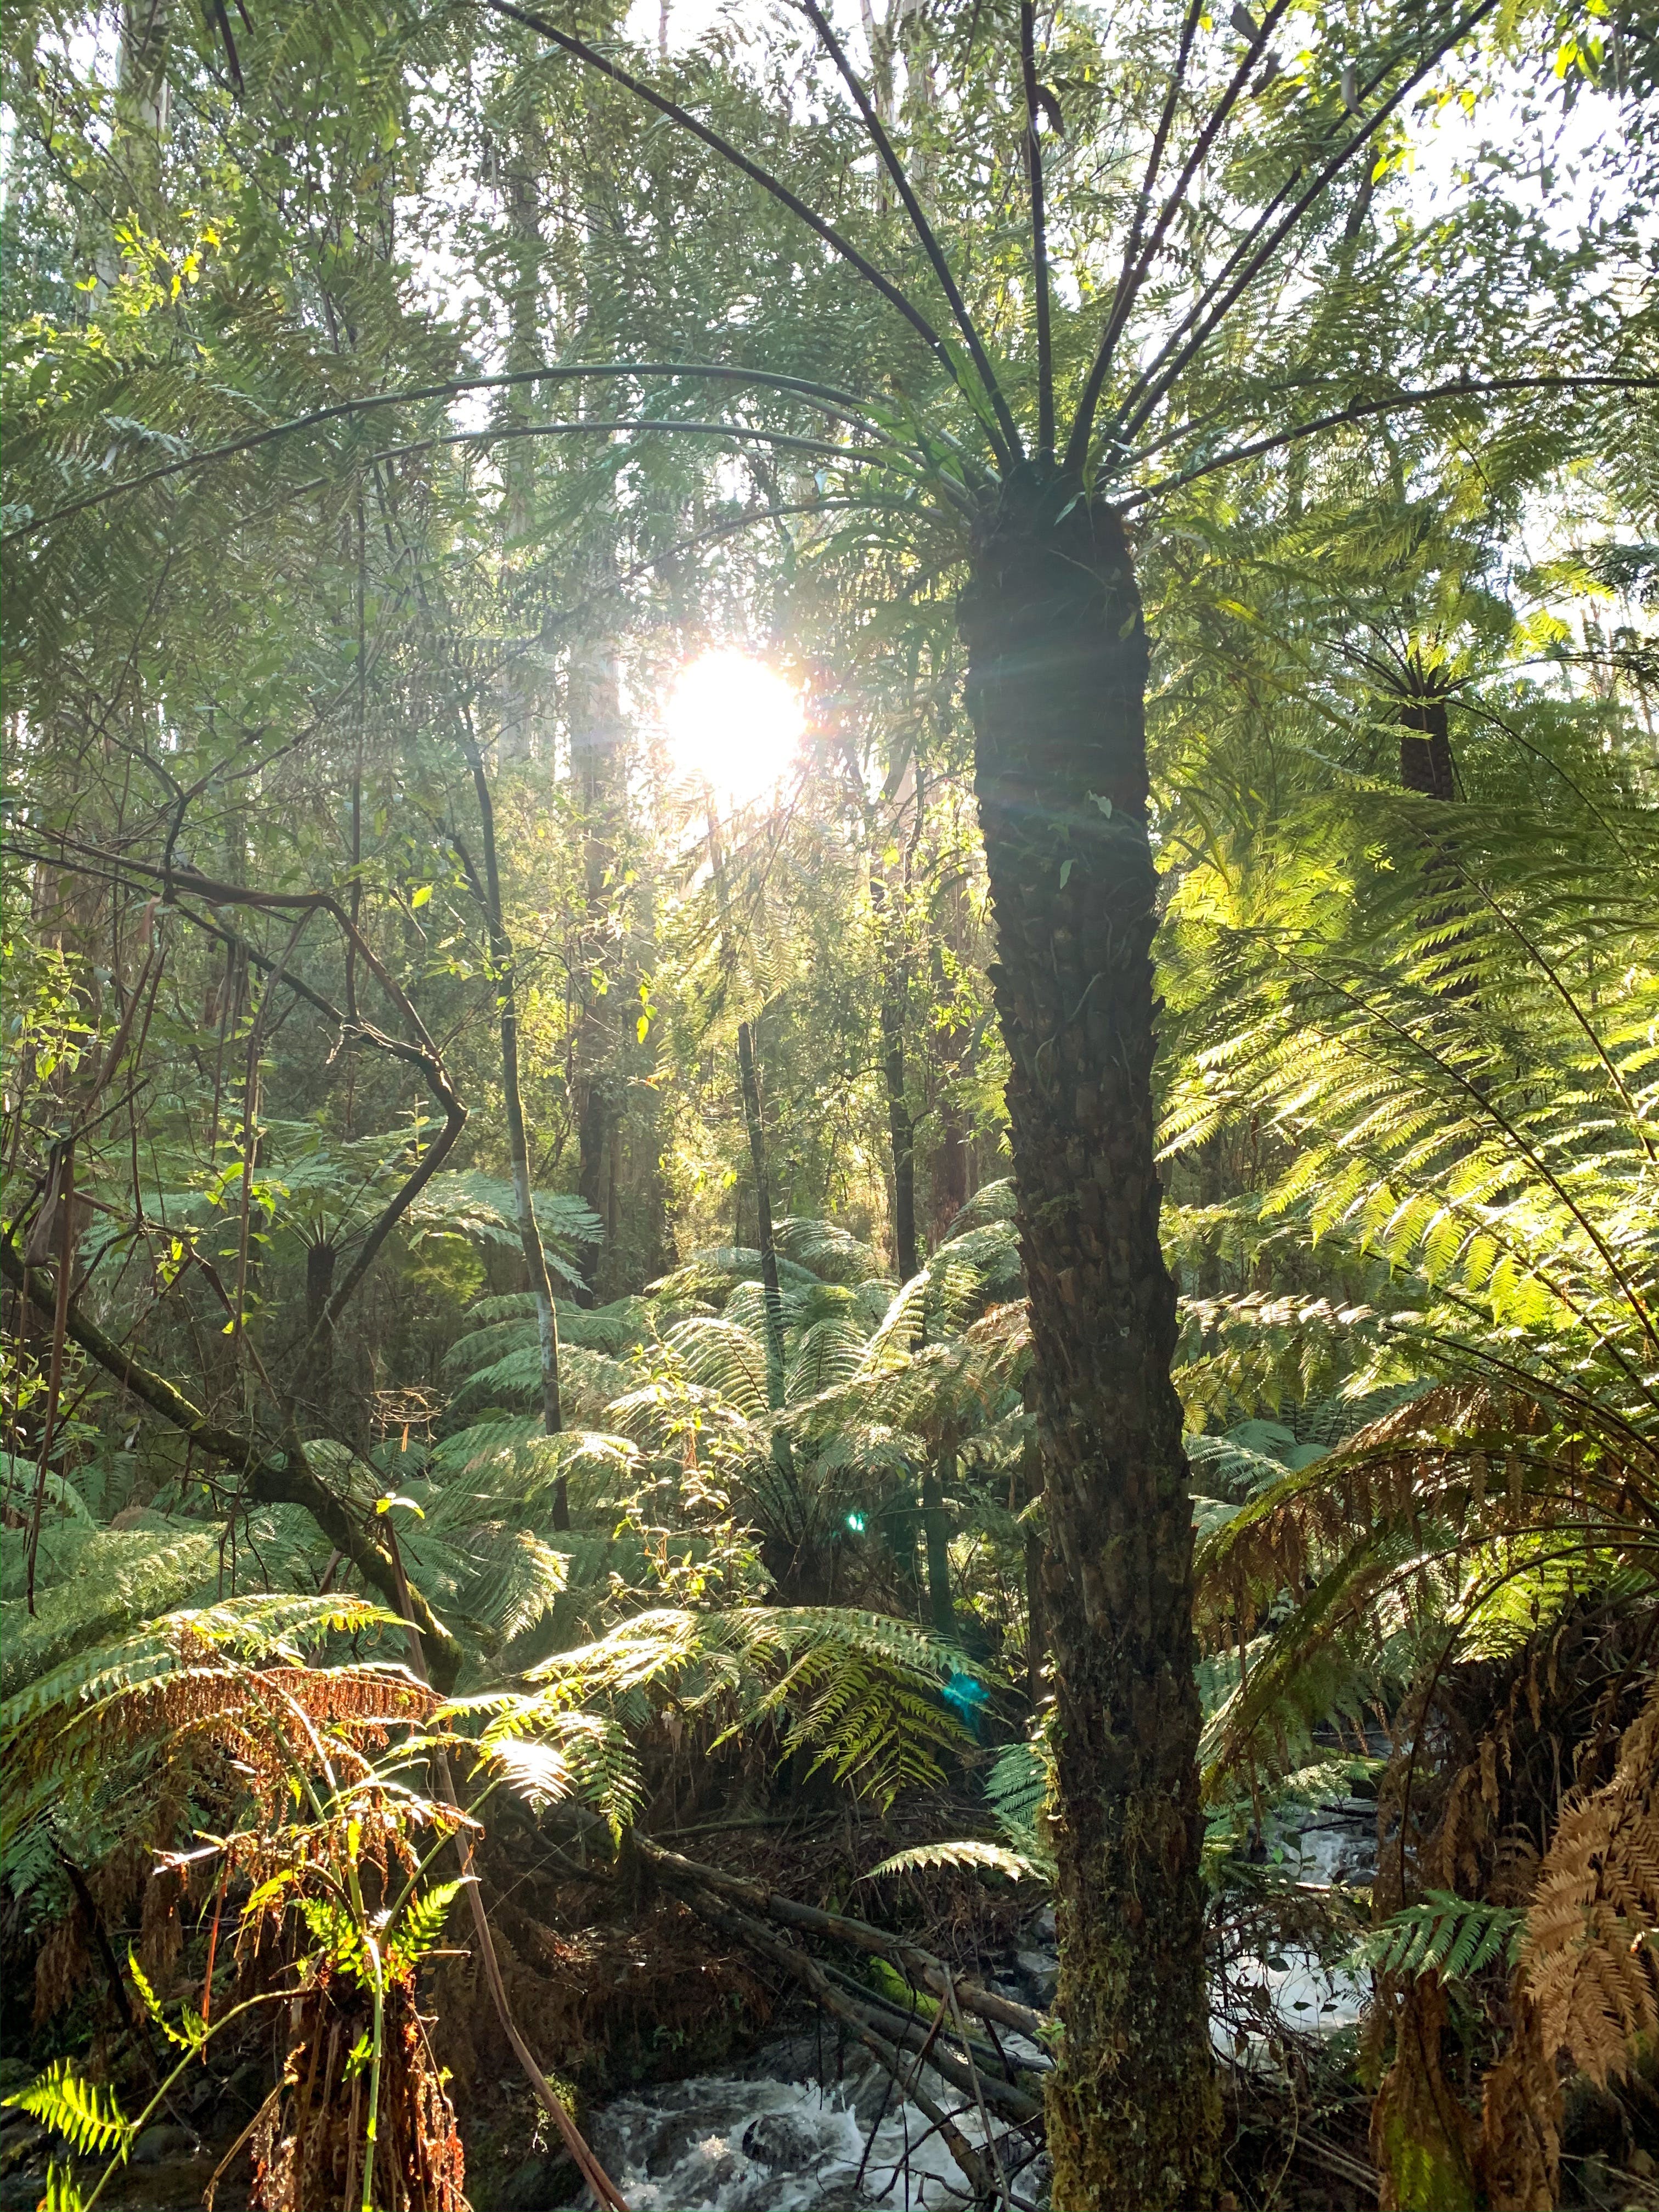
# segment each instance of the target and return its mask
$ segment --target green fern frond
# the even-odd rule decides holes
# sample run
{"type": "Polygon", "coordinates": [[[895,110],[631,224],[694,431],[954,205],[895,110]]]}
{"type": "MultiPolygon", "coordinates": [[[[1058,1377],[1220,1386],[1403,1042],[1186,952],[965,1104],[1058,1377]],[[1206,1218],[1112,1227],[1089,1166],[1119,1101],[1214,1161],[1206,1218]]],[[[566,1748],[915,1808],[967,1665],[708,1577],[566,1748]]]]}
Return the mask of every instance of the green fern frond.
{"type": "Polygon", "coordinates": [[[469,1875],[433,1886],[412,1899],[387,1938],[387,1962],[394,1975],[412,1970],[441,1942],[447,1918],[456,1897],[475,1877],[469,1875]]]}
{"type": "Polygon", "coordinates": [[[926,1844],[907,1849],[884,1860],[860,1878],[866,1880],[941,1867],[975,1869],[996,1872],[1012,1879],[1048,1879],[1042,1869],[1018,1853],[990,1843],[969,1838],[926,1844]]]}
{"type": "Polygon", "coordinates": [[[0,2100],[0,2103],[22,2111],[66,2141],[80,2155],[118,2155],[125,2161],[132,2144],[133,2129],[121,2112],[114,2093],[82,2078],[67,2058],[52,2061],[28,2087],[0,2100]]]}
{"type": "Polygon", "coordinates": [[[1380,1974],[1409,1977],[1431,1973],[1445,1982],[1470,1978],[1486,1966],[1500,1963],[1510,1968],[1516,1962],[1526,1918],[1525,1911],[1464,1899],[1441,1890],[1430,1889],[1416,1902],[1396,1911],[1367,1935],[1356,1953],[1357,1960],[1380,1974]]]}
{"type": "Polygon", "coordinates": [[[33,1616],[21,1600],[8,1600],[0,1609],[0,1690],[9,1698],[91,1644],[106,1640],[135,1621],[159,1613],[210,1586],[218,1569],[218,1538],[212,1531],[181,1531],[176,1525],[164,1529],[79,1529],[74,1549],[63,1552],[58,1569],[66,1577],[39,1594],[33,1616]]]}

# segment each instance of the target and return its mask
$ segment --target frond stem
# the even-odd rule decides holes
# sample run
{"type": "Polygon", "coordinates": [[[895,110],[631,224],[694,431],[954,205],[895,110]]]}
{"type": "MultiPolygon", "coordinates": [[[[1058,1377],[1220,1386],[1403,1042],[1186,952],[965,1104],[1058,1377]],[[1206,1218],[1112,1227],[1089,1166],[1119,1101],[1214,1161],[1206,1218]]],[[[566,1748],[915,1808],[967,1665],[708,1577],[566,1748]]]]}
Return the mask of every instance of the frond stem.
{"type": "Polygon", "coordinates": [[[1255,459],[1334,428],[1443,400],[1488,397],[1536,390],[1659,390],[1659,377],[1541,375],[1479,380],[1463,378],[1420,391],[1402,392],[1382,399],[1357,401],[1312,420],[1230,449],[1211,459],[1131,493],[1120,505],[1125,512],[1243,461],[1255,459]]]}
{"type": "Polygon", "coordinates": [[[868,133],[896,186],[915,231],[935,272],[995,416],[1000,435],[991,432],[991,441],[1002,464],[1020,459],[1024,451],[1018,426],[986,354],[981,337],[942,250],[881,120],[817,0],[798,0],[852,94],[868,133]]]}
{"type": "Polygon", "coordinates": [[[1127,401],[1122,434],[1128,438],[1147,419],[1180,373],[1203,347],[1296,223],[1319,198],[1327,187],[1446,54],[1495,9],[1500,0],[1480,0],[1426,55],[1367,121],[1334,154],[1263,240],[1262,228],[1298,171],[1278,195],[1138,380],[1127,401]],[[1243,255],[1244,266],[1229,284],[1227,276],[1243,255]]]}
{"type": "Polygon", "coordinates": [[[684,129],[786,207],[889,301],[918,332],[964,398],[969,398],[956,364],[940,334],[900,288],[885,276],[848,238],[818,215],[781,180],[680,105],[610,59],[586,41],[561,29],[537,12],[514,4],[514,0],[477,0],[477,5],[538,34],[627,90],[684,129]]]}
{"type": "Polygon", "coordinates": [[[1035,54],[1035,10],[1033,0],[1020,0],[1020,50],[1022,74],[1027,112],[1026,147],[1030,185],[1034,280],[1036,303],[1040,453],[1047,458],[1054,451],[1054,398],[1050,323],[1050,294],[1043,172],[1039,130],[1040,107],[1035,54]]]}
{"type": "Polygon", "coordinates": [[[532,368],[477,378],[459,378],[405,390],[374,393],[333,404],[148,470],[33,518],[0,535],[0,544],[8,544],[133,491],[252,451],[292,434],[386,407],[456,398],[474,392],[500,391],[542,383],[603,378],[608,380],[695,378],[756,386],[818,404],[820,410],[884,443],[896,442],[866,414],[857,396],[807,380],[726,364],[612,362],[543,364],[532,368]]]}
{"type": "Polygon", "coordinates": [[[474,430],[444,434],[380,449],[363,459],[372,464],[469,444],[480,446],[550,435],[619,432],[676,432],[688,434],[731,437],[741,442],[757,442],[787,451],[853,462],[881,460],[890,468],[895,464],[878,448],[848,447],[828,441],[744,425],[648,416],[623,416],[600,418],[580,418],[543,423],[490,425],[474,430]]]}
{"type": "Polygon", "coordinates": [[[1175,69],[1155,137],[1105,329],[1095,356],[1067,442],[1066,468],[1080,471],[1086,458],[1098,404],[1121,333],[1170,223],[1198,168],[1255,68],[1261,46],[1290,4],[1290,0],[1276,0],[1243,63],[1230,81],[1162,208],[1156,226],[1141,252],[1142,234],[1197,27],[1205,10],[1206,0],[1194,0],[1183,25],[1175,69]]]}

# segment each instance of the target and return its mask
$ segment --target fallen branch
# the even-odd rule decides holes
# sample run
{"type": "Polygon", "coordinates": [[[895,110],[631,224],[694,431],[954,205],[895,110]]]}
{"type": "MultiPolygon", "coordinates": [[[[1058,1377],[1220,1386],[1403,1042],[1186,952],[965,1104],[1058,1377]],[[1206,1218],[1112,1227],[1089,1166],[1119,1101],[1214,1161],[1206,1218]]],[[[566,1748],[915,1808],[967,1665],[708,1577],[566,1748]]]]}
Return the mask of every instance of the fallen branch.
{"type": "Polygon", "coordinates": [[[985,2098],[1012,2125],[1023,2126],[1042,2118],[1042,2101],[1016,2084],[993,2078],[980,2083],[971,2057],[961,2060],[935,2040],[934,2024],[908,2017],[873,1994],[854,1997],[809,1954],[746,1914],[728,1906],[708,1892],[692,1891],[684,1899],[701,1917],[735,1936],[799,1980],[827,2010],[861,2032],[873,2033],[892,2046],[926,2054],[926,2063],[957,2088],[973,2097],[981,2086],[985,2098]]]}
{"type": "MultiPolygon", "coordinates": [[[[802,1983],[827,2013],[845,2021],[865,2047],[936,2129],[967,2179],[975,2203],[988,2202],[997,2192],[985,2159],[967,2141],[951,2118],[910,2074],[921,2067],[907,2067],[904,2051],[886,2036],[869,2014],[842,1994],[808,1954],[743,1913],[729,1909],[708,1893],[696,1893],[685,1899],[702,1918],[744,1942],[802,1983]]],[[[926,2062],[944,2074],[940,2053],[930,2053],[926,2062]]]]}
{"type": "Polygon", "coordinates": [[[856,1917],[804,1905],[751,1880],[726,1874],[636,1835],[635,1846],[662,1882],[678,1891],[699,1887],[733,1900],[748,1910],[864,1952],[889,1958],[934,1996],[949,2004],[952,1990],[963,2009],[1038,2040],[1050,2024],[1046,2015],[970,1981],[954,1976],[939,1956],[902,1937],[856,1917]]]}

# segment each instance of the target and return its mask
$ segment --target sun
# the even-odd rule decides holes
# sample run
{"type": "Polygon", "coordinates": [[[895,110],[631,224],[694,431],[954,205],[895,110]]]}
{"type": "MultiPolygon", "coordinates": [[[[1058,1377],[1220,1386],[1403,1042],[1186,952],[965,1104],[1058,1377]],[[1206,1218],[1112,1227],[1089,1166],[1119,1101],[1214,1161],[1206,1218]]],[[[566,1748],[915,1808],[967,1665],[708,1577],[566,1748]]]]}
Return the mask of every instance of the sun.
{"type": "Polygon", "coordinates": [[[676,766],[684,776],[708,788],[727,805],[744,805],[781,781],[789,769],[805,723],[802,698],[773,667],[739,649],[723,648],[708,651],[681,670],[667,700],[662,718],[676,766]]]}

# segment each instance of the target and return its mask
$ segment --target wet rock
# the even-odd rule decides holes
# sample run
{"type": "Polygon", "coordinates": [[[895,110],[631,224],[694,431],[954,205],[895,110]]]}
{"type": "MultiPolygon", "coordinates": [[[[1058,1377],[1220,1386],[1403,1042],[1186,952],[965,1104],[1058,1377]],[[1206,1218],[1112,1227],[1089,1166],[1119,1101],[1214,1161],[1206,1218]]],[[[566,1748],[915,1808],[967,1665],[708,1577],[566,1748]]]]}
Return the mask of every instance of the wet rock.
{"type": "Polygon", "coordinates": [[[574,2202],[580,2197],[582,2185],[572,2161],[562,2153],[530,2155],[507,2178],[491,2200],[497,2212],[559,2212],[557,2209],[574,2202]]]}
{"type": "Polygon", "coordinates": [[[1016,1954],[1016,1964],[1024,1982],[1036,1995],[1039,2002],[1045,2005],[1052,2001],[1057,1986],[1058,1974],[1058,1958],[1050,1953],[1023,1948],[1016,1954]]]}
{"type": "Polygon", "coordinates": [[[799,2115],[785,2112],[766,2114],[750,2123],[742,2136],[742,2148],[745,2156],[775,2172],[809,2169],[821,2149],[820,2131],[799,2115]]]}
{"type": "Polygon", "coordinates": [[[158,2124],[143,2130],[137,2137],[131,2152],[131,2162],[136,2166],[155,2165],[173,2159],[189,2157],[196,2148],[196,2139],[187,2129],[171,2124],[158,2124]]]}

